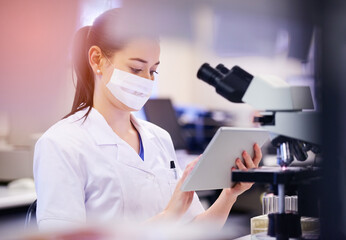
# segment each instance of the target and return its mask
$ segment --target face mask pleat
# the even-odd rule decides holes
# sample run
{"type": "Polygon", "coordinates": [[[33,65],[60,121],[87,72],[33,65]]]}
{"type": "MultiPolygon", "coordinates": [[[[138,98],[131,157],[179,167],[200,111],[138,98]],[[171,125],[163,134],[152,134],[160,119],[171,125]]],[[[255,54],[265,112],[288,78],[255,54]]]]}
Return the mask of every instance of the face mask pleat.
{"type": "Polygon", "coordinates": [[[146,79],[130,73],[114,68],[113,73],[110,80],[106,86],[111,92],[114,96],[116,98],[121,102],[130,108],[135,110],[139,110],[142,108],[149,98],[153,89],[154,81],[146,79]]]}

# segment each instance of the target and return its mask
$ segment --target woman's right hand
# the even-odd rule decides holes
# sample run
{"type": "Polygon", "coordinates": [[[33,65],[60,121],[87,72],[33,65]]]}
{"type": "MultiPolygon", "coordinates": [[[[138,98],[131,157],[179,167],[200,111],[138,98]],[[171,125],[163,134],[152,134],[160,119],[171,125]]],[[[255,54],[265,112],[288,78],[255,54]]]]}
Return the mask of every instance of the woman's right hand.
{"type": "Polygon", "coordinates": [[[175,189],[173,194],[167,206],[164,211],[164,215],[166,215],[168,219],[169,218],[178,218],[182,216],[188,209],[190,206],[193,199],[194,193],[194,191],[185,192],[181,191],[181,187],[185,180],[192,170],[195,165],[198,161],[201,156],[200,156],[194,160],[187,165],[184,171],[182,176],[178,182],[175,189]]]}

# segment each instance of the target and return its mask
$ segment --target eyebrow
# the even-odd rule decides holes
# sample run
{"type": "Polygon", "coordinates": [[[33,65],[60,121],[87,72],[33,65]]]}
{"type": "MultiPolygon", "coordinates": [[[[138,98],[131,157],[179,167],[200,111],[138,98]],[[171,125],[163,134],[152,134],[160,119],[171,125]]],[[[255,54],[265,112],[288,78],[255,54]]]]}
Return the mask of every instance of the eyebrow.
{"type": "MultiPolygon", "coordinates": [[[[149,63],[147,61],[140,58],[131,58],[128,60],[138,61],[144,63],[149,63]]],[[[159,65],[160,63],[160,61],[154,64],[155,65],[159,65]]]]}

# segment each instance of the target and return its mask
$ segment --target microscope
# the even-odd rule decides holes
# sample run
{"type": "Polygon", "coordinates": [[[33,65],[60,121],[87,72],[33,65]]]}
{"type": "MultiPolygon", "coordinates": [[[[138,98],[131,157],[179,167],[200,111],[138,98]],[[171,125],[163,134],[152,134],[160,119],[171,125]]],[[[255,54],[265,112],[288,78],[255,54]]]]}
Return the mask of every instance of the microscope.
{"type": "Polygon", "coordinates": [[[275,77],[268,77],[254,76],[237,66],[229,69],[222,64],[217,65],[216,68],[211,67],[208,63],[204,63],[198,71],[197,77],[215,88],[216,92],[228,100],[235,103],[245,103],[249,104],[260,111],[260,116],[254,118],[254,121],[260,124],[262,128],[267,129],[271,134],[271,143],[277,150],[277,163],[282,167],[270,169],[252,169],[246,172],[238,170],[232,172],[232,181],[241,182],[248,182],[269,183],[276,187],[278,195],[278,212],[269,214],[268,236],[278,239],[308,239],[302,237],[299,213],[285,212],[285,186],[298,186],[304,184],[308,184],[320,178],[320,170],[316,167],[305,167],[299,168],[290,166],[294,159],[301,161],[305,161],[308,157],[307,151],[311,151],[316,154],[320,153],[319,114],[314,109],[311,93],[308,86],[291,86],[283,80],[275,77]]]}

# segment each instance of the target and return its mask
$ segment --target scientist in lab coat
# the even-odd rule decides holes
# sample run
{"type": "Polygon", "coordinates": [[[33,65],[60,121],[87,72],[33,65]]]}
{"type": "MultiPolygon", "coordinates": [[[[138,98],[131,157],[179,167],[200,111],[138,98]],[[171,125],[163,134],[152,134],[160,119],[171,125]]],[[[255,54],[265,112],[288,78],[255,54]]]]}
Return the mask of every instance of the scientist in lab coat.
{"type": "MultiPolygon", "coordinates": [[[[40,229],[79,225],[91,221],[106,222],[115,220],[144,221],[154,222],[162,220],[187,221],[212,221],[222,227],[226,220],[233,204],[239,195],[251,187],[251,183],[238,183],[234,187],[223,190],[219,197],[209,209],[204,210],[195,192],[181,192],[180,187],[198,159],[189,164],[183,172],[180,170],[170,136],[165,130],[151,123],[136,118],[130,113],[141,109],[150,96],[159,62],[160,49],[158,39],[154,37],[120,36],[112,33],[113,22],[117,21],[118,10],[114,9],[102,14],[94,21],[93,25],[81,28],[76,34],[74,42],[73,65],[77,80],[76,91],[72,110],[69,114],[46,131],[36,144],[34,158],[34,175],[37,193],[37,221],[40,229]],[[171,168],[170,161],[174,161],[176,169],[171,168]]],[[[250,157],[245,151],[243,155],[244,165],[239,158],[236,162],[238,169],[257,168],[262,156],[260,148],[254,145],[255,157],[250,157]]]]}

